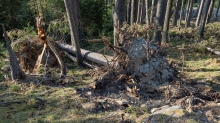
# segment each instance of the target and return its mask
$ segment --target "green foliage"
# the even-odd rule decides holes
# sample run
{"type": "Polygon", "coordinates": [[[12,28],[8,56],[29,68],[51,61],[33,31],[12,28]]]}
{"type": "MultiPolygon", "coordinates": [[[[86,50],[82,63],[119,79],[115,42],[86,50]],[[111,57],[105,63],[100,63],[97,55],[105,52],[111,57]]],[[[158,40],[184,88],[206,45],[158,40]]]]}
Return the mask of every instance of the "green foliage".
{"type": "Polygon", "coordinates": [[[105,27],[105,31],[104,29],[103,31],[104,33],[108,32],[106,30],[111,30],[110,23],[109,23],[111,19],[109,16],[110,12],[111,11],[107,12],[106,3],[102,0],[81,0],[79,1],[81,16],[82,20],[82,24],[84,28],[84,32],[86,36],[99,36],[102,31],[103,28],[105,27]]]}
{"type": "Polygon", "coordinates": [[[66,16],[62,17],[61,19],[57,19],[52,21],[51,20],[47,29],[47,31],[49,36],[52,37],[52,40],[59,40],[63,36],[67,34],[69,34],[70,29],[69,26],[68,20],[66,16]]]}
{"type": "Polygon", "coordinates": [[[13,84],[11,85],[10,86],[11,90],[14,91],[19,91],[20,90],[20,86],[16,85],[17,84],[13,84]]]}
{"type": "Polygon", "coordinates": [[[36,38],[36,33],[33,26],[30,26],[29,22],[26,27],[25,26],[23,30],[17,29],[9,31],[7,32],[9,33],[7,33],[9,37],[12,42],[11,41],[11,45],[13,49],[13,50],[18,51],[20,49],[22,49],[20,48],[29,42],[29,41],[37,39],[36,38]]]}

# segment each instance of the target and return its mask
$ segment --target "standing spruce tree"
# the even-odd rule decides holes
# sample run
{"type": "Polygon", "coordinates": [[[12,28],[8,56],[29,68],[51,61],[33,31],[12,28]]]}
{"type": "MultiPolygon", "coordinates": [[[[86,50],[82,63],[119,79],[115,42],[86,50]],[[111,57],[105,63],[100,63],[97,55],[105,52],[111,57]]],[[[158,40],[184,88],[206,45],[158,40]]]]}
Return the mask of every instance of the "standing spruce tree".
{"type": "Polygon", "coordinates": [[[202,0],[199,6],[200,6],[199,9],[196,22],[196,27],[198,27],[200,23],[202,12],[204,6],[205,0],[202,0]]]}
{"type": "Polygon", "coordinates": [[[216,20],[218,18],[218,14],[220,6],[220,0],[218,2],[218,4],[217,9],[215,15],[216,20]]]}
{"type": "Polygon", "coordinates": [[[152,24],[153,23],[156,11],[157,4],[157,0],[152,0],[151,11],[150,19],[150,23],[148,24],[152,24]]]}
{"type": "Polygon", "coordinates": [[[210,23],[210,22],[212,15],[214,6],[215,0],[211,0],[211,2],[209,8],[207,17],[206,24],[210,23]]]}
{"type": "Polygon", "coordinates": [[[174,14],[172,22],[172,25],[173,27],[177,25],[177,21],[179,13],[179,9],[181,0],[176,0],[176,4],[174,10],[174,14]]]}
{"type": "Polygon", "coordinates": [[[193,6],[194,0],[189,0],[188,6],[188,10],[186,16],[186,25],[185,26],[186,28],[190,26],[190,22],[192,14],[193,6]]]}
{"type": "Polygon", "coordinates": [[[185,0],[182,0],[181,8],[180,15],[179,23],[179,27],[181,27],[181,23],[183,15],[184,5],[185,0]]]}
{"type": "Polygon", "coordinates": [[[127,11],[126,16],[127,14],[126,20],[127,24],[130,24],[131,16],[131,0],[128,0],[127,6],[127,10],[126,13],[127,11]]]}
{"type": "Polygon", "coordinates": [[[126,10],[126,0],[115,0],[114,13],[113,12],[114,26],[114,45],[117,46],[118,46],[119,42],[118,41],[118,29],[121,28],[122,25],[125,20],[126,10]]]}
{"type": "Polygon", "coordinates": [[[165,17],[164,22],[163,28],[162,39],[164,42],[168,43],[168,39],[169,41],[168,36],[169,38],[168,34],[169,26],[170,18],[170,14],[172,6],[172,4],[173,0],[168,0],[167,4],[165,17]]]}
{"type": "Polygon", "coordinates": [[[202,37],[204,32],[204,28],[206,23],[208,12],[211,1],[209,0],[205,0],[205,4],[203,12],[203,17],[202,18],[200,27],[198,33],[199,36],[202,37]]]}
{"type": "Polygon", "coordinates": [[[162,35],[161,33],[163,29],[164,20],[165,16],[166,8],[167,0],[158,0],[157,7],[156,17],[155,21],[156,25],[155,24],[156,30],[154,34],[154,42],[157,42],[160,46],[161,44],[162,35]]]}
{"type": "Polygon", "coordinates": [[[77,64],[80,65],[84,64],[83,63],[83,61],[80,48],[79,42],[79,38],[78,27],[77,29],[78,25],[77,10],[78,7],[76,6],[78,5],[77,2],[79,1],[73,0],[64,0],[65,5],[67,14],[70,27],[71,40],[71,44],[75,47],[76,51],[77,64]]]}

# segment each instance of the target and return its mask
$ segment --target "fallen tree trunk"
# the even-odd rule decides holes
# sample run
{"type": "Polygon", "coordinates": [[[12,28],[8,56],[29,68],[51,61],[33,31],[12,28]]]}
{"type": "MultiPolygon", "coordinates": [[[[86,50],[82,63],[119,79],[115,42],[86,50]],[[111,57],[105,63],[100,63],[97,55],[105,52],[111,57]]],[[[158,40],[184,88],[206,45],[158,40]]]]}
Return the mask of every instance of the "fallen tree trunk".
{"type": "Polygon", "coordinates": [[[206,49],[211,52],[215,54],[220,56],[220,51],[217,51],[208,47],[206,49]]]}
{"type": "MultiPolygon", "coordinates": [[[[77,58],[73,56],[69,53],[66,51],[64,51],[68,58],[69,57],[72,61],[77,62],[77,58]]],[[[87,66],[88,66],[88,67],[93,69],[98,68],[98,67],[90,64],[84,61],[83,60],[83,64],[87,66]]]]}
{"type": "MultiPolygon", "coordinates": [[[[110,62],[113,58],[112,56],[102,55],[102,54],[90,51],[89,50],[81,49],[82,57],[88,60],[98,64],[104,65],[108,65],[109,64],[109,60],[110,62]]],[[[70,52],[71,53],[75,54],[75,50],[76,51],[74,47],[70,45],[64,43],[58,42],[56,42],[58,46],[66,51],[70,52]]]]}

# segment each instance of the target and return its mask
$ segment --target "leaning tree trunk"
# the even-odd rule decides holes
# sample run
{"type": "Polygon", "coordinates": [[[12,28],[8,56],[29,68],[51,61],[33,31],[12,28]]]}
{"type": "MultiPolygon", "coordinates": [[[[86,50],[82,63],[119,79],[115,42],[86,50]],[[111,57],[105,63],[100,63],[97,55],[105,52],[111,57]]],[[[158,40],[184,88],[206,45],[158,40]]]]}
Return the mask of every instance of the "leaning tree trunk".
{"type": "Polygon", "coordinates": [[[167,5],[165,17],[164,22],[163,28],[162,39],[164,42],[168,43],[168,36],[169,38],[168,34],[169,26],[170,17],[169,17],[171,10],[170,8],[172,8],[172,1],[174,0],[168,0],[167,5]]]}
{"type": "Polygon", "coordinates": [[[190,26],[190,22],[192,15],[193,6],[194,0],[190,0],[190,2],[187,14],[186,23],[186,27],[185,25],[186,28],[190,26]]]}
{"type": "Polygon", "coordinates": [[[66,10],[67,14],[70,27],[71,41],[72,45],[74,45],[76,49],[77,54],[76,52],[77,63],[78,65],[82,65],[83,63],[82,55],[81,54],[79,42],[79,38],[77,26],[78,22],[77,13],[77,5],[76,0],[64,0],[65,6],[66,6],[66,10]]]}
{"type": "Polygon", "coordinates": [[[125,14],[126,6],[125,7],[126,3],[126,0],[115,0],[115,5],[113,17],[114,21],[114,45],[117,46],[119,45],[118,38],[118,33],[119,35],[118,31],[120,27],[121,28],[122,25],[125,20],[125,16],[126,12],[125,14]]]}
{"type": "Polygon", "coordinates": [[[203,36],[205,24],[206,24],[207,16],[209,8],[209,6],[211,2],[210,0],[206,0],[205,2],[205,6],[204,7],[202,21],[201,19],[201,24],[199,29],[198,34],[200,37],[203,36]]]}
{"type": "Polygon", "coordinates": [[[207,17],[206,24],[210,23],[210,22],[212,15],[214,6],[215,0],[211,0],[211,2],[209,8],[207,17]]]}
{"type": "Polygon", "coordinates": [[[156,19],[155,18],[156,24],[156,30],[154,34],[154,42],[157,42],[159,45],[160,47],[161,43],[162,35],[161,33],[163,29],[164,19],[165,17],[166,7],[165,5],[167,4],[167,0],[158,0],[157,8],[156,19]]]}
{"type": "Polygon", "coordinates": [[[180,14],[179,23],[179,27],[181,27],[181,23],[183,14],[184,4],[185,0],[182,0],[182,2],[180,14]]]}
{"type": "Polygon", "coordinates": [[[176,3],[174,12],[174,16],[172,21],[172,25],[173,27],[177,25],[178,14],[179,12],[180,0],[177,0],[176,3]]]}
{"type": "Polygon", "coordinates": [[[12,80],[20,80],[25,78],[26,77],[24,73],[21,69],[17,60],[16,56],[11,47],[10,42],[11,42],[8,36],[7,37],[7,33],[6,33],[4,25],[2,25],[3,30],[5,39],[6,41],[6,45],[9,55],[9,60],[11,71],[12,80]]]}
{"type": "Polygon", "coordinates": [[[200,4],[199,11],[197,17],[196,23],[196,27],[198,27],[201,19],[202,11],[204,6],[205,0],[202,0],[200,4]]]}

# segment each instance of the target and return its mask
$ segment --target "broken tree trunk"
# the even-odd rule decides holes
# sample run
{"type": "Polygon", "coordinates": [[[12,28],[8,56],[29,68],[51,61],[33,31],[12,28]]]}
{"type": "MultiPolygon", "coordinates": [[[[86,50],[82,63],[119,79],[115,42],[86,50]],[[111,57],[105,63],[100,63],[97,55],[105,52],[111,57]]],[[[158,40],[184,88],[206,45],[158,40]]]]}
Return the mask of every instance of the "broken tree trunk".
{"type": "MultiPolygon", "coordinates": [[[[46,33],[43,29],[42,27],[41,29],[41,18],[36,18],[36,23],[38,30],[38,40],[42,42],[40,43],[42,43],[44,44],[44,48],[41,55],[43,56],[44,52],[46,48],[46,46],[48,46],[54,54],[57,59],[61,69],[61,77],[67,74],[67,70],[65,65],[63,61],[59,55],[55,48],[52,44],[47,38],[47,34],[46,33]]],[[[42,57],[40,57],[42,56],[38,57],[37,63],[42,60],[42,57]]],[[[35,68],[39,68],[40,64],[36,64],[35,67],[35,68]]]]}
{"type": "MultiPolygon", "coordinates": [[[[104,55],[90,51],[89,50],[81,49],[82,57],[85,58],[90,61],[94,62],[98,64],[104,65],[108,65],[110,63],[107,63],[113,59],[113,57],[105,55],[104,55]]],[[[64,43],[58,42],[56,42],[59,47],[73,54],[75,54],[75,50],[76,51],[74,47],[70,45],[64,43]]]]}
{"type": "Polygon", "coordinates": [[[8,36],[7,37],[7,33],[6,33],[4,25],[2,25],[3,31],[4,31],[4,35],[6,42],[6,44],[9,56],[9,60],[11,69],[11,72],[12,80],[18,80],[23,79],[25,78],[25,74],[24,73],[21,69],[17,60],[16,56],[11,47],[10,42],[11,42],[8,36]]]}

